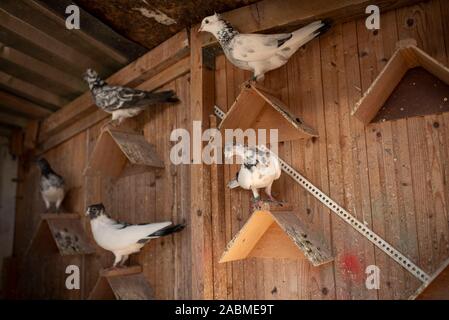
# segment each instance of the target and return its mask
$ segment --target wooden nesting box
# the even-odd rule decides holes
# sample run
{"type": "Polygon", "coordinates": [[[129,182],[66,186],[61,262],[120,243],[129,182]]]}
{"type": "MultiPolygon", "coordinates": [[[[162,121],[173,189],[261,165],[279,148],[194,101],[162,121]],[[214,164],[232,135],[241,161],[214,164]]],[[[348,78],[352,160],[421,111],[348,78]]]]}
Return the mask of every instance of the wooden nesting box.
{"type": "Polygon", "coordinates": [[[157,154],[155,146],[147,142],[143,135],[134,132],[118,130],[118,129],[107,128],[101,134],[94,149],[88,164],[84,172],[85,175],[92,176],[107,176],[115,178],[143,173],[149,170],[154,169],[164,168],[163,162],[157,154]]]}
{"type": "Polygon", "coordinates": [[[44,250],[59,251],[60,255],[64,256],[73,255],[91,254],[95,253],[95,246],[85,232],[78,214],[69,214],[42,214],[40,221],[35,234],[32,239],[28,251],[29,253],[32,247],[34,252],[36,249],[37,251],[44,250]]]}
{"type": "Polygon", "coordinates": [[[449,300],[449,259],[443,263],[442,267],[437,270],[430,280],[423,284],[409,299],[412,300],[449,300]]]}
{"type": "Polygon", "coordinates": [[[139,265],[126,268],[107,270],[101,270],[99,279],[97,281],[89,296],[89,300],[153,300],[154,298],[153,292],[142,273],[142,269],[139,265]]]}
{"type": "Polygon", "coordinates": [[[315,266],[317,266],[333,261],[330,251],[318,235],[306,230],[293,211],[281,211],[277,212],[260,210],[262,211],[255,211],[243,227],[231,241],[228,245],[220,260],[220,263],[243,259],[252,257],[267,258],[281,258],[298,259],[304,256],[315,266]]]}
{"type": "Polygon", "coordinates": [[[242,86],[241,92],[220,124],[219,129],[223,131],[226,129],[241,129],[244,131],[247,129],[267,129],[267,144],[269,140],[269,129],[278,129],[278,142],[289,141],[300,139],[306,139],[319,136],[316,130],[307,125],[300,117],[292,114],[287,111],[285,104],[273,95],[267,89],[255,84],[242,86]]]}
{"type": "MultiPolygon", "coordinates": [[[[409,39],[398,42],[396,51],[375,80],[352,110],[351,114],[356,117],[365,124],[369,124],[374,119],[376,115],[396,88],[407,72],[412,69],[420,67],[422,68],[440,80],[445,84],[449,85],[449,69],[416,46],[416,40],[409,39]]],[[[446,110],[438,110],[442,106],[435,105],[430,108],[426,108],[426,113],[432,108],[441,112],[446,110]]],[[[407,116],[424,115],[419,112],[413,112],[407,116]]],[[[441,98],[443,104],[449,97],[449,93],[444,102],[444,97],[441,98]]],[[[409,99],[417,100],[414,97],[409,99]]],[[[415,88],[415,92],[420,91],[415,88]]]]}

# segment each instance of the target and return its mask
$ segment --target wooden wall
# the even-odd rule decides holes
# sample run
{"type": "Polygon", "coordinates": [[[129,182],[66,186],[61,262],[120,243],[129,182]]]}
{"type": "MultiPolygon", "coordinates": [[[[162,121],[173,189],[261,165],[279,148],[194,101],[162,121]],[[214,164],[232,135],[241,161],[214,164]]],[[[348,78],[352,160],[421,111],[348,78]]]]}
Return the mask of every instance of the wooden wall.
{"type": "MultiPolygon", "coordinates": [[[[82,173],[104,122],[98,123],[45,153],[55,170],[66,178],[70,191],[65,206],[68,211],[83,213],[87,205],[102,201],[114,217],[134,223],[150,221],[172,220],[177,223],[186,221],[188,227],[182,233],[151,242],[134,261],[143,265],[144,273],[160,299],[185,299],[201,297],[229,299],[404,299],[418,287],[418,281],[356,232],[327,210],[285,175],[275,185],[274,190],[278,197],[294,205],[300,218],[324,234],[335,255],[335,262],[315,269],[305,260],[296,261],[267,259],[218,264],[218,260],[226,245],[249,217],[250,192],[240,190],[228,191],[224,186],[235,174],[236,166],[173,166],[169,160],[169,134],[173,128],[191,128],[191,119],[206,118],[213,103],[227,111],[240,91],[238,86],[251,75],[235,68],[221,55],[216,57],[214,73],[201,67],[197,60],[200,50],[192,40],[191,73],[179,77],[165,86],[176,90],[182,102],[176,106],[158,107],[139,118],[137,125],[157,148],[166,165],[164,170],[114,181],[96,178],[83,178],[82,173]],[[381,287],[378,291],[365,289],[365,267],[373,263],[381,268],[381,287]],[[207,89],[199,102],[198,80],[206,82],[207,89]],[[219,185],[209,184],[218,177],[219,185]],[[194,180],[192,174],[202,176],[194,180]]],[[[430,273],[449,257],[449,186],[449,114],[426,116],[364,126],[350,115],[350,110],[387,62],[398,40],[414,36],[420,47],[446,65],[449,57],[449,2],[442,0],[433,0],[387,12],[381,16],[381,29],[376,33],[368,31],[361,20],[337,24],[328,33],[297,52],[285,67],[267,74],[264,85],[278,92],[291,111],[300,115],[320,132],[318,139],[285,143],[280,146],[281,157],[371,228],[430,273]]],[[[64,258],[36,255],[34,259],[23,257],[43,208],[37,185],[38,170],[25,158],[21,161],[16,221],[15,254],[28,262],[21,271],[20,298],[86,298],[97,277],[100,266],[110,266],[111,254],[98,249],[98,258],[64,258]],[[70,292],[64,288],[65,266],[71,262],[82,267],[82,291],[70,292]]]]}
{"type": "MultiPolygon", "coordinates": [[[[447,184],[449,171],[449,113],[365,125],[350,116],[350,111],[392,55],[398,40],[413,37],[426,52],[447,65],[449,52],[449,2],[434,0],[391,11],[381,16],[381,29],[377,32],[367,31],[364,19],[336,25],[325,35],[300,49],[285,67],[267,74],[264,86],[277,91],[292,112],[303,116],[304,120],[318,130],[320,137],[315,140],[288,142],[280,146],[281,157],[354,215],[429,273],[434,272],[449,255],[449,188],[447,184]]],[[[263,260],[253,259],[221,265],[213,260],[214,297],[228,299],[405,299],[419,286],[419,282],[390,258],[323,206],[285,174],[274,186],[277,197],[295,206],[299,217],[324,234],[335,255],[334,263],[315,268],[305,259],[298,261],[271,259],[263,260]],[[380,290],[367,290],[365,286],[365,267],[374,264],[380,267],[381,277],[380,290]]],[[[225,224],[223,228],[214,226],[213,244],[219,258],[224,246],[243,225],[249,216],[250,192],[235,189],[230,191],[225,188],[226,183],[235,176],[236,166],[225,166],[222,172],[224,179],[220,190],[226,194],[221,204],[225,216],[216,221],[225,224]]],[[[224,110],[229,109],[240,90],[239,85],[251,75],[236,69],[221,55],[216,58],[215,85],[215,103],[224,110]]]]}
{"type": "MultiPolygon", "coordinates": [[[[142,175],[128,177],[113,181],[108,178],[83,177],[82,173],[105,121],[99,123],[44,154],[57,172],[63,175],[70,190],[63,205],[66,211],[83,214],[87,205],[103,202],[111,216],[117,219],[133,223],[164,221],[185,222],[189,225],[190,209],[189,170],[187,165],[174,166],[170,163],[169,151],[173,143],[169,141],[170,133],[176,127],[187,127],[187,113],[189,109],[189,75],[187,74],[173,81],[162,89],[175,89],[182,103],[171,106],[159,106],[141,116],[136,129],[143,130],[145,137],[156,146],[160,156],[164,161],[166,168],[157,172],[149,172],[142,175]]],[[[60,258],[58,254],[44,255],[38,252],[31,252],[20,272],[20,298],[70,298],[79,299],[86,298],[95,283],[101,266],[108,267],[112,265],[112,254],[98,248],[98,255],[91,257],[60,258]],[[65,288],[65,267],[71,263],[80,266],[82,274],[81,291],[70,291],[65,288]]],[[[155,292],[158,299],[189,299],[191,295],[190,286],[190,229],[186,228],[182,233],[151,242],[133,262],[141,264],[145,274],[155,292]]],[[[23,161],[20,170],[20,176],[23,180],[19,188],[19,193],[22,198],[18,201],[16,231],[15,251],[18,256],[22,255],[28,246],[44,207],[39,194],[38,182],[39,174],[38,169],[27,161],[23,161]]],[[[86,230],[89,230],[89,222],[85,218],[86,230]]]]}

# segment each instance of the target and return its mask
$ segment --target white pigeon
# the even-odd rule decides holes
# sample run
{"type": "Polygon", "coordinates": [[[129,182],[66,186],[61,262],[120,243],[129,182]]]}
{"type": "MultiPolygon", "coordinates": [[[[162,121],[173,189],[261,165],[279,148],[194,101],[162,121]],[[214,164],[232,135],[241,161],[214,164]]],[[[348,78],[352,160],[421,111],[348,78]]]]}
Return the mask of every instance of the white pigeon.
{"type": "Polygon", "coordinates": [[[252,80],[258,81],[262,81],[266,72],[276,69],[284,65],[293,54],[302,46],[329,29],[331,25],[329,21],[315,21],[304,27],[290,33],[274,34],[241,34],[228,22],[222,18],[218,13],[203,19],[199,32],[204,31],[212,33],[221,45],[225,54],[229,61],[239,68],[253,72],[253,76],[252,80]]]}
{"type": "Polygon", "coordinates": [[[134,225],[117,221],[111,218],[107,214],[103,204],[98,204],[87,207],[86,214],[90,219],[91,227],[94,239],[98,245],[104,249],[112,252],[115,257],[113,268],[119,266],[123,266],[128,259],[130,254],[139,252],[142,247],[151,240],[177,232],[181,231],[186,226],[182,224],[172,225],[172,222],[166,222],[142,224],[134,225]]]}
{"type": "Polygon", "coordinates": [[[228,187],[231,189],[238,187],[252,191],[254,207],[260,207],[261,201],[258,189],[265,188],[265,192],[268,196],[270,201],[278,203],[278,201],[271,195],[271,189],[273,182],[279,178],[281,174],[281,168],[278,157],[273,153],[267,149],[263,149],[259,147],[247,147],[239,144],[235,145],[226,144],[224,154],[226,159],[230,159],[235,155],[240,158],[242,164],[234,179],[228,183],[228,187]]]}
{"type": "Polygon", "coordinates": [[[41,195],[45,203],[46,208],[46,212],[49,212],[52,204],[55,204],[56,212],[59,213],[60,207],[63,200],[65,196],[65,183],[63,178],[55,172],[54,172],[49,163],[45,158],[41,158],[37,160],[37,164],[41,172],[40,183],[40,187],[41,195]]]}

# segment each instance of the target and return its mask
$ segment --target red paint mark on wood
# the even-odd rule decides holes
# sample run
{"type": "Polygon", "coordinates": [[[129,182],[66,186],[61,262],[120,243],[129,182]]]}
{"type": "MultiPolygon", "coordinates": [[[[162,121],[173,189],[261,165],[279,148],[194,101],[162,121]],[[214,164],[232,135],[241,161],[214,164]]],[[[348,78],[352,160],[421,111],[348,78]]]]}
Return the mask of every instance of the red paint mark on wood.
{"type": "Polygon", "coordinates": [[[359,282],[363,280],[363,274],[364,274],[361,262],[357,256],[352,254],[344,254],[340,261],[340,266],[343,271],[344,274],[350,279],[354,281],[359,282]]]}

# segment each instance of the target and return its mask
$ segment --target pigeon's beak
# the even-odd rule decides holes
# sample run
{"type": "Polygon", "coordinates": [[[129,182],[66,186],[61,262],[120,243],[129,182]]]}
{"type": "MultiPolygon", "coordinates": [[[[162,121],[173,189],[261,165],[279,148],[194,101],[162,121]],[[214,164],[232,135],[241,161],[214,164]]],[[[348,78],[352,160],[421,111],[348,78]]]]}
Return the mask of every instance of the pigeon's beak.
{"type": "Polygon", "coordinates": [[[203,31],[203,27],[202,24],[198,30],[198,33],[203,31]]]}

